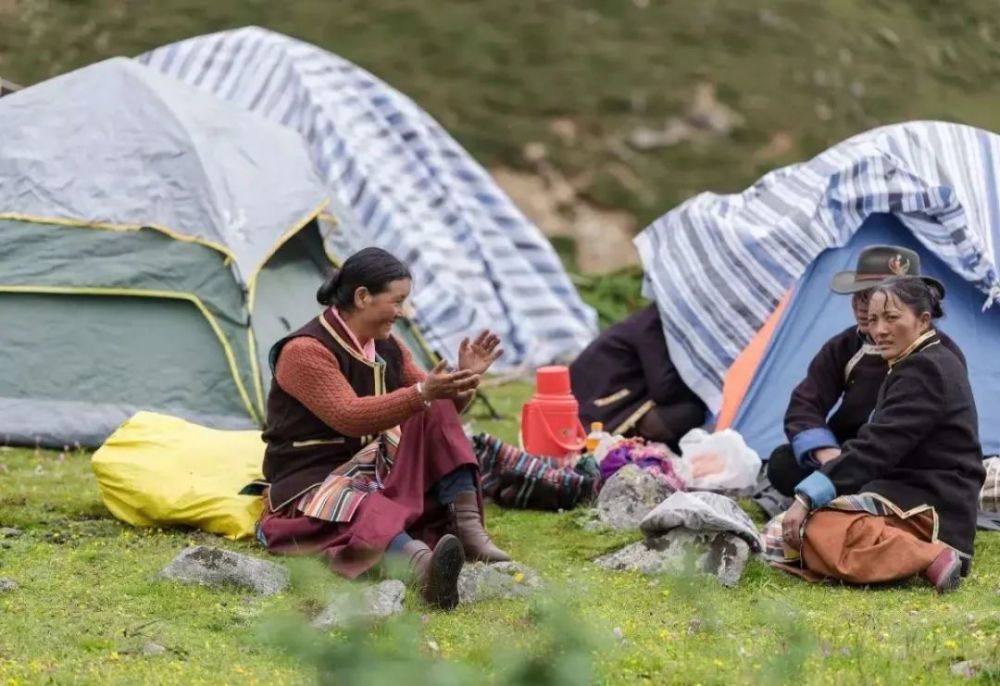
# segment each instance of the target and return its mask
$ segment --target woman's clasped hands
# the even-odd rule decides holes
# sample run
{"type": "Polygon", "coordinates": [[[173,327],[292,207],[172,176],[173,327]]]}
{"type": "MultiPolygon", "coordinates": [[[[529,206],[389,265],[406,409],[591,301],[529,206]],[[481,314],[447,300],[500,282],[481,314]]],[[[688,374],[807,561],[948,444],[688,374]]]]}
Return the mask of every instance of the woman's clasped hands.
{"type": "Polygon", "coordinates": [[[458,369],[452,370],[445,361],[439,362],[429,373],[422,386],[422,394],[425,401],[448,399],[467,402],[473,397],[479,385],[481,377],[503,353],[498,335],[489,330],[484,330],[474,339],[464,338],[460,344],[458,354],[458,369]]]}

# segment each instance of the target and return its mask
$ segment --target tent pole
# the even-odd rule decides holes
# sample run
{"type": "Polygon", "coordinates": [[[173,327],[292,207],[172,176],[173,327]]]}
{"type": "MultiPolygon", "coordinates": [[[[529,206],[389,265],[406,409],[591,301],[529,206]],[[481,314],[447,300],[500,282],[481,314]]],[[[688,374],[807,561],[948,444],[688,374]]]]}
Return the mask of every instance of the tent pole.
{"type": "Polygon", "coordinates": [[[492,420],[501,420],[503,417],[495,408],[485,393],[477,389],[473,402],[474,403],[478,401],[485,405],[489,413],[492,420]]]}

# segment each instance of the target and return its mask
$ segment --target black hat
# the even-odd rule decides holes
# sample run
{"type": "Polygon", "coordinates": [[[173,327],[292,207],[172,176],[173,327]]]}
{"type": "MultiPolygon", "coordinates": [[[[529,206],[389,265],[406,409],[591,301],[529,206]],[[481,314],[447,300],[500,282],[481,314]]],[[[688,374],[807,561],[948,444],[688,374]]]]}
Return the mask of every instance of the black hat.
{"type": "Polygon", "coordinates": [[[839,272],[833,276],[830,287],[835,292],[841,294],[850,294],[874,288],[887,279],[895,277],[919,277],[926,283],[939,291],[939,296],[943,299],[945,291],[943,284],[936,279],[920,275],[920,256],[914,251],[898,246],[878,245],[865,248],[859,254],[856,271],[839,272]]]}

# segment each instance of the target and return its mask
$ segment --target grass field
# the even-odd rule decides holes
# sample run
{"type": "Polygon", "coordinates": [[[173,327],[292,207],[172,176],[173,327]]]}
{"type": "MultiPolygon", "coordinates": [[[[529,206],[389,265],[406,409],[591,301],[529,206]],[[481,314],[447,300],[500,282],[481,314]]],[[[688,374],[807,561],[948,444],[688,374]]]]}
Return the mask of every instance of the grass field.
{"type": "MultiPolygon", "coordinates": [[[[598,569],[589,561],[634,539],[633,534],[588,532],[578,524],[579,514],[491,510],[488,521],[498,541],[519,560],[539,570],[563,599],[574,624],[598,636],[591,655],[596,684],[652,683],[719,684],[746,683],[859,684],[941,683],[951,679],[952,664],[972,660],[980,683],[1000,683],[1000,534],[979,535],[974,573],[956,594],[940,597],[918,583],[875,591],[832,586],[811,586],[752,561],[738,589],[724,589],[713,582],[610,573],[598,569]]],[[[234,543],[197,532],[135,530],[116,521],[104,509],[85,453],[64,455],[9,448],[0,452],[0,524],[25,531],[0,547],[0,576],[14,579],[20,587],[0,595],[0,684],[71,683],[307,683],[315,674],[307,664],[275,647],[265,630],[276,615],[313,613],[325,597],[345,582],[292,564],[298,580],[291,592],[268,600],[236,591],[183,586],[154,580],[155,574],[186,545],[196,542],[262,555],[254,542],[234,543]],[[164,655],[148,656],[141,651],[150,641],[168,649],[164,655]]],[[[531,654],[542,638],[529,601],[495,601],[463,608],[449,614],[425,611],[410,597],[411,621],[404,626],[432,664],[440,659],[471,664],[489,673],[497,667],[495,653],[531,654]]],[[[493,397],[506,417],[514,417],[527,389],[515,386],[495,391],[493,397]]],[[[515,421],[488,422],[478,419],[478,425],[511,439],[517,429],[515,421]]],[[[371,677],[353,683],[378,683],[379,669],[372,667],[371,677]]]]}
{"type": "MultiPolygon", "coordinates": [[[[322,45],[364,66],[415,98],[486,165],[525,167],[524,144],[543,142],[551,160],[598,205],[629,210],[644,224],[695,192],[740,190],[770,168],[810,156],[846,136],[885,122],[938,117],[998,129],[996,105],[1000,87],[1000,20],[994,0],[698,0],[436,0],[166,0],[157,4],[120,0],[0,0],[0,75],[26,85],[112,55],[133,55],[183,37],[250,24],[262,25],[322,45]],[[714,83],[720,100],[744,118],[734,133],[643,153],[628,146],[626,138],[638,126],[656,127],[686,110],[696,83],[714,83]],[[553,125],[570,121],[575,134],[553,125]]],[[[572,626],[592,631],[597,643],[581,643],[597,684],[684,683],[906,684],[957,681],[951,665],[971,660],[977,683],[1000,685],[1000,534],[980,534],[973,574],[958,593],[939,598],[920,583],[870,591],[833,586],[809,586],[752,561],[739,587],[727,590],[707,581],[606,573],[590,560],[635,539],[631,534],[586,531],[575,514],[491,510],[488,522],[499,543],[558,589],[572,626]]],[[[309,614],[342,582],[310,565],[290,564],[297,580],[289,593],[271,599],[155,581],[161,567],[192,541],[262,555],[254,542],[234,543],[196,532],[135,530],[116,521],[104,510],[86,455],[0,448],[0,525],[23,529],[20,537],[0,539],[0,574],[19,586],[0,595],[0,684],[76,683],[287,684],[309,682],[316,674],[303,657],[280,649],[272,628],[280,616],[309,614]],[[160,655],[143,654],[149,642],[167,649],[160,655]]],[[[431,664],[443,660],[495,675],[512,653],[537,653],[550,630],[528,601],[489,602],[448,613],[426,612],[411,598],[401,626],[431,664]]],[[[582,279],[581,288],[609,322],[621,317],[638,302],[635,273],[608,280],[582,279]]],[[[512,440],[525,388],[513,385],[491,394],[507,418],[497,423],[476,417],[476,426],[512,440]]],[[[387,672],[377,664],[361,683],[376,684],[387,672]]],[[[419,683],[416,667],[405,683],[419,683]]],[[[379,629],[373,641],[394,635],[379,629]]]]}

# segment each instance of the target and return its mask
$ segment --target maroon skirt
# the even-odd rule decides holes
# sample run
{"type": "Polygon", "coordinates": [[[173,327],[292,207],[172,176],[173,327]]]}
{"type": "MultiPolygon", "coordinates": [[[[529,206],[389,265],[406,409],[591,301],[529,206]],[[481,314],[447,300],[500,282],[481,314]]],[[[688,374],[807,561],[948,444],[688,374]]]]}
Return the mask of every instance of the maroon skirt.
{"type": "Polygon", "coordinates": [[[449,526],[448,511],[430,495],[431,489],[446,475],[458,468],[467,465],[474,467],[478,475],[478,463],[453,402],[441,400],[406,420],[400,426],[401,436],[391,470],[383,482],[383,489],[368,493],[349,522],[332,522],[303,515],[292,502],[279,510],[266,509],[258,525],[258,534],[270,552],[280,554],[319,554],[324,556],[332,569],[348,578],[354,578],[367,571],[380,560],[392,539],[403,531],[433,547],[449,526]]]}

